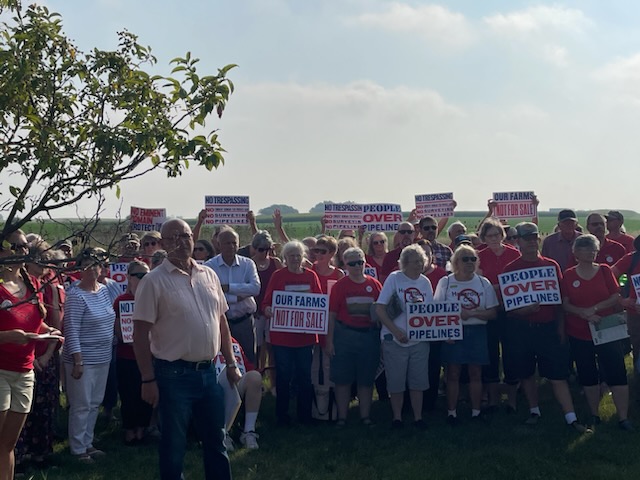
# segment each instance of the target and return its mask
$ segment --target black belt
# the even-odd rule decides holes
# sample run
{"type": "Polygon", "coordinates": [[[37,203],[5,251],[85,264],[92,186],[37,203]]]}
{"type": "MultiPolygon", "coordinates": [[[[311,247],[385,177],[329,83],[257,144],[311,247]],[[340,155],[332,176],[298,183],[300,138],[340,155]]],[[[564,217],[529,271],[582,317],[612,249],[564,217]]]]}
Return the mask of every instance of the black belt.
{"type": "Polygon", "coordinates": [[[375,327],[354,327],[350,326],[339,320],[336,322],[346,329],[358,332],[363,333],[369,332],[373,330],[379,330],[379,328],[375,327]]]}
{"type": "Polygon", "coordinates": [[[254,314],[251,313],[250,313],[243,315],[243,316],[231,319],[232,318],[227,318],[229,324],[237,324],[242,322],[248,319],[254,314]]]}
{"type": "Polygon", "coordinates": [[[192,362],[180,359],[174,361],[170,361],[159,359],[155,359],[156,362],[162,364],[173,365],[198,371],[205,370],[209,370],[213,368],[215,364],[214,360],[205,360],[196,362],[192,362]]]}

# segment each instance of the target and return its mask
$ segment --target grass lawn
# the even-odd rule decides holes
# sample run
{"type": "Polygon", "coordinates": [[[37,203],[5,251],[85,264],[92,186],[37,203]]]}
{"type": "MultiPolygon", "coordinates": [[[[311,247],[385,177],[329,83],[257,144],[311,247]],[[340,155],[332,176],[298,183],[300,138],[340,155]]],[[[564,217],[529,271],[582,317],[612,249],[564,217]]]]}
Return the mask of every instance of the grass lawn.
{"type": "MultiPolygon", "coordinates": [[[[374,402],[372,417],[378,424],[372,429],[358,423],[357,407],[352,406],[348,427],[338,430],[333,425],[281,428],[275,426],[273,397],[266,394],[258,423],[260,449],[256,451],[237,450],[230,455],[234,479],[288,479],[295,480],[347,479],[354,480],[413,479],[542,479],[621,479],[637,477],[640,473],[640,456],[638,452],[639,433],[624,432],[619,429],[610,397],[605,397],[600,411],[603,422],[593,434],[580,435],[565,425],[561,411],[551,396],[550,385],[544,383],[540,386],[542,421],[533,428],[522,424],[528,413],[524,399],[520,396],[518,413],[510,416],[503,411],[494,414],[488,423],[471,424],[469,406],[462,403],[459,409],[460,424],[453,428],[445,424],[444,398],[439,399],[437,413],[430,413],[425,417],[429,425],[427,432],[418,432],[411,427],[409,414],[405,415],[405,429],[393,432],[390,427],[391,414],[388,402],[374,402]]],[[[108,453],[107,457],[90,466],[80,465],[70,456],[66,442],[57,443],[55,456],[61,468],[42,472],[31,472],[26,479],[101,480],[124,479],[149,480],[158,478],[156,444],[132,447],[122,446],[119,426],[107,426],[99,419],[97,446],[108,453]]],[[[186,480],[203,479],[199,445],[192,441],[186,459],[186,480]]],[[[577,386],[572,384],[573,397],[579,417],[587,419],[586,403],[577,386]]],[[[630,418],[637,420],[640,416],[637,402],[632,401],[630,418]]]]}

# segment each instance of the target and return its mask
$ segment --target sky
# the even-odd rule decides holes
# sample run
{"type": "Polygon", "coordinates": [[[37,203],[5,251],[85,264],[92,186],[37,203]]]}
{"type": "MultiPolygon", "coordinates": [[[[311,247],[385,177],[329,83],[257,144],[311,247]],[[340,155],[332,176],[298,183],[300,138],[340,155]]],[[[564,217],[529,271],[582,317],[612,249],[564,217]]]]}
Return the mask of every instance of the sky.
{"type": "MultiPolygon", "coordinates": [[[[121,184],[121,200],[110,193],[102,215],[111,218],[121,206],[127,215],[129,207],[167,208],[167,214],[194,218],[204,204],[204,195],[249,195],[253,211],[274,204],[289,204],[304,213],[323,200],[400,203],[405,211],[413,208],[414,195],[453,191],[459,210],[483,210],[493,191],[534,190],[541,208],[637,209],[640,137],[636,130],[640,109],[640,3],[629,0],[551,2],[454,0],[445,2],[362,0],[212,0],[166,1],[98,0],[81,2],[46,0],[47,7],[62,14],[65,33],[85,52],[94,47],[113,49],[117,44],[116,32],[125,28],[139,36],[140,43],[151,46],[158,61],[154,72],[169,74],[169,60],[188,51],[200,59],[199,70],[208,74],[231,62],[240,65],[229,74],[236,87],[221,121],[213,116],[207,127],[219,129],[222,146],[227,150],[225,166],[211,172],[193,165],[180,179],[165,179],[161,172],[121,184]]],[[[90,215],[94,204],[84,202],[78,210],[90,215]]],[[[58,216],[75,216],[76,208],[59,211],[58,216]]]]}

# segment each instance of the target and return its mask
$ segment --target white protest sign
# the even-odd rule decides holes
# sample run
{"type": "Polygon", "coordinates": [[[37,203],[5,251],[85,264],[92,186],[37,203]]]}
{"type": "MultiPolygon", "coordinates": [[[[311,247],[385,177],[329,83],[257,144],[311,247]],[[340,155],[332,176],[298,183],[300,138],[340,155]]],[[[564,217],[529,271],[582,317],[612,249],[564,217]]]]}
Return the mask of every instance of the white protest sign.
{"type": "Polygon", "coordinates": [[[318,294],[287,291],[274,291],[272,298],[272,307],[271,330],[281,332],[323,334],[327,334],[328,324],[329,295],[324,294],[318,294]]]}
{"type": "Polygon", "coordinates": [[[378,279],[377,273],[377,269],[374,267],[365,267],[364,272],[364,274],[372,277],[376,279],[378,279]]]}
{"type": "Polygon", "coordinates": [[[162,225],[166,219],[166,209],[160,208],[155,209],[134,207],[132,205],[130,215],[131,230],[134,231],[146,232],[151,231],[160,231],[162,225]]]}
{"type": "Polygon", "coordinates": [[[325,219],[325,228],[329,230],[339,230],[348,229],[357,230],[362,224],[363,207],[361,204],[343,203],[325,203],[324,207],[325,211],[324,215],[325,219]]]}
{"type": "Polygon", "coordinates": [[[244,225],[248,223],[247,216],[249,209],[249,196],[223,196],[209,195],[205,197],[205,207],[207,214],[205,221],[205,225],[244,225]]]}
{"type": "Polygon", "coordinates": [[[126,293],[128,285],[127,273],[128,271],[128,263],[113,263],[109,265],[110,271],[110,278],[118,284],[121,289],[121,293],[126,293]]]}
{"type": "Polygon", "coordinates": [[[406,303],[407,331],[407,335],[410,341],[424,341],[463,340],[463,328],[460,314],[462,305],[458,302],[441,302],[421,303],[406,303]]]}
{"type": "Polygon", "coordinates": [[[602,319],[596,324],[588,322],[594,345],[598,345],[624,339],[629,337],[626,320],[626,313],[617,313],[600,318],[602,319]]]}
{"type": "Polygon", "coordinates": [[[636,303],[640,304],[640,274],[636,274],[631,276],[631,281],[634,289],[636,293],[637,301],[636,303]]]}
{"type": "Polygon", "coordinates": [[[379,203],[375,204],[367,204],[363,205],[363,211],[362,222],[366,227],[366,232],[378,232],[397,231],[399,224],[403,221],[401,205],[397,204],[388,204],[379,203]]]}
{"type": "Polygon", "coordinates": [[[493,199],[496,203],[493,211],[493,215],[501,219],[507,219],[526,218],[533,219],[537,214],[537,207],[533,200],[535,196],[533,191],[522,191],[520,192],[493,192],[493,199]]]}
{"type": "Polygon", "coordinates": [[[415,199],[416,213],[418,218],[423,218],[427,216],[432,216],[435,218],[441,218],[453,216],[455,205],[452,192],[447,193],[427,194],[415,195],[415,199]]]}
{"type": "Polygon", "coordinates": [[[121,301],[119,304],[119,310],[120,324],[123,342],[124,343],[133,343],[133,319],[134,303],[136,303],[132,300],[130,301],[121,301]]]}
{"type": "MultiPolygon", "coordinates": [[[[232,340],[232,345],[234,357],[239,369],[241,374],[244,375],[247,371],[242,354],[240,345],[236,342],[232,340]]],[[[220,351],[216,357],[215,356],[214,363],[217,373],[219,376],[226,365],[226,362],[223,354],[220,351]]]]}
{"type": "Polygon", "coordinates": [[[531,305],[535,304],[546,305],[557,305],[562,304],[559,284],[555,267],[551,266],[544,266],[519,270],[498,275],[499,283],[503,299],[505,310],[509,311],[531,305]]]}

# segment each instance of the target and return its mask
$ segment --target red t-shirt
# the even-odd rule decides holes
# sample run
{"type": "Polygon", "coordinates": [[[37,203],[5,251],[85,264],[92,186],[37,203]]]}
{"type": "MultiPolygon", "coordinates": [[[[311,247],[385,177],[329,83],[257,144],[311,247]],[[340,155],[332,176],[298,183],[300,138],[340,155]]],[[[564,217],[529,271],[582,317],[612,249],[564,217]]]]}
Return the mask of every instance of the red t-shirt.
{"type": "Polygon", "coordinates": [[[371,306],[377,299],[383,286],[375,279],[366,275],[364,283],[357,283],[348,277],[345,277],[338,281],[332,290],[330,301],[330,312],[336,314],[338,320],[346,325],[357,328],[368,328],[373,326],[370,315],[370,310],[371,306]]]}
{"type": "Polygon", "coordinates": [[[447,276],[446,270],[439,266],[435,264],[435,269],[428,274],[425,275],[429,280],[432,286],[433,293],[435,293],[435,289],[437,285],[441,278],[447,276]]]}
{"type": "MultiPolygon", "coordinates": [[[[551,266],[555,267],[558,281],[561,285],[562,278],[562,274],[558,263],[549,258],[539,255],[535,261],[527,261],[520,257],[506,266],[503,273],[525,269],[539,267],[547,267],[551,266]]],[[[540,305],[539,311],[525,316],[519,315],[510,315],[510,317],[524,320],[533,323],[548,323],[554,320],[556,309],[562,307],[559,305],[540,305]]]]}
{"type": "MultiPolygon", "coordinates": [[[[624,246],[617,242],[605,238],[605,240],[601,245],[601,247],[595,259],[595,263],[604,264],[612,266],[627,254],[624,246]]],[[[572,255],[567,264],[567,269],[577,265],[576,258],[572,255]]]]}
{"type": "MultiPolygon", "coordinates": [[[[382,271],[382,265],[378,264],[372,255],[365,255],[365,259],[368,267],[372,268],[376,270],[376,275],[377,279],[379,279],[381,275],[382,271]]],[[[386,259],[386,255],[385,253],[385,257],[386,259]]],[[[384,260],[383,258],[383,262],[384,264],[384,260]]]]}
{"type": "MultiPolygon", "coordinates": [[[[267,306],[271,307],[273,291],[292,291],[308,293],[323,293],[320,284],[318,277],[311,269],[304,268],[302,273],[292,273],[285,267],[273,273],[266,290],[262,306],[264,310],[267,306]]],[[[270,331],[271,344],[279,346],[298,347],[313,345],[317,343],[317,335],[313,334],[270,331]]]]}
{"type": "MultiPolygon", "coordinates": [[[[602,264],[598,273],[596,273],[592,279],[586,280],[578,276],[576,267],[572,267],[565,271],[561,287],[564,297],[569,299],[569,302],[573,305],[580,308],[589,308],[607,299],[619,291],[619,286],[611,269],[608,265],[602,264]]],[[[568,335],[583,340],[591,341],[592,337],[587,320],[570,313],[566,313],[565,318],[565,329],[568,335]]],[[[609,315],[615,312],[614,307],[598,312],[599,317],[609,315]]]]}
{"type": "Polygon", "coordinates": [[[492,285],[498,285],[498,275],[503,272],[506,266],[520,257],[520,253],[519,250],[509,245],[504,245],[504,249],[501,255],[497,255],[489,248],[485,248],[478,252],[479,263],[479,267],[482,272],[481,275],[488,279],[492,285]]]}
{"type": "MultiPolygon", "coordinates": [[[[129,343],[124,343],[118,338],[118,343],[116,349],[116,357],[120,359],[135,360],[135,356],[133,346],[133,344],[129,343]]],[[[134,295],[128,292],[119,296],[115,299],[113,307],[116,315],[115,328],[119,330],[120,324],[120,313],[119,315],[120,308],[119,306],[121,302],[134,300],[134,295]]]]}
{"type": "MultiPolygon", "coordinates": [[[[42,296],[40,292],[36,294],[36,298],[24,303],[20,303],[24,298],[19,298],[8,292],[4,286],[0,283],[0,303],[6,306],[14,303],[14,307],[0,309],[0,328],[4,331],[19,329],[31,333],[38,333],[42,325],[43,321],[37,302],[42,302],[42,296]]],[[[0,369],[15,372],[26,372],[33,369],[33,364],[36,341],[30,341],[23,345],[12,343],[0,343],[0,369]]],[[[31,281],[37,292],[40,287],[39,282],[32,276],[31,281]]],[[[33,291],[27,286],[27,298],[33,296],[33,291]]]]}
{"type": "Polygon", "coordinates": [[[634,237],[630,235],[626,234],[622,234],[622,235],[615,238],[611,237],[611,234],[608,234],[606,237],[613,241],[619,243],[625,247],[627,253],[630,253],[636,250],[633,248],[634,237]]]}

